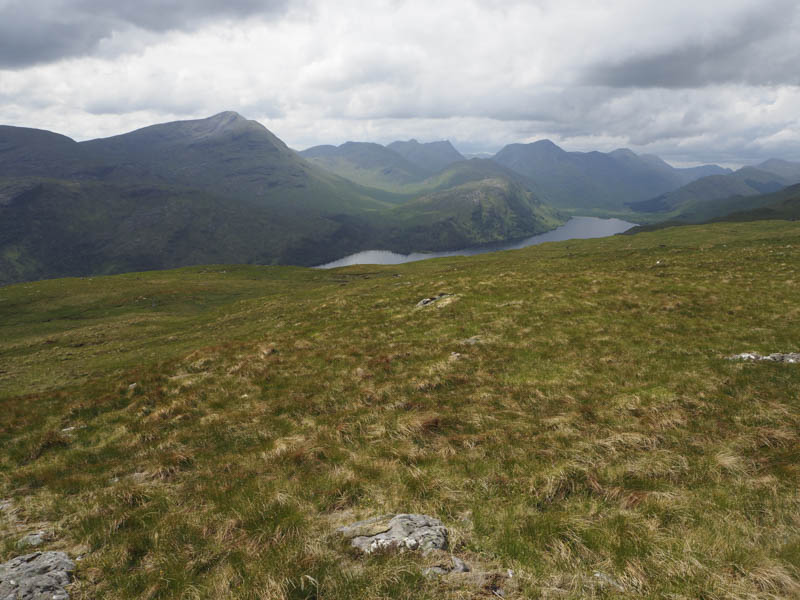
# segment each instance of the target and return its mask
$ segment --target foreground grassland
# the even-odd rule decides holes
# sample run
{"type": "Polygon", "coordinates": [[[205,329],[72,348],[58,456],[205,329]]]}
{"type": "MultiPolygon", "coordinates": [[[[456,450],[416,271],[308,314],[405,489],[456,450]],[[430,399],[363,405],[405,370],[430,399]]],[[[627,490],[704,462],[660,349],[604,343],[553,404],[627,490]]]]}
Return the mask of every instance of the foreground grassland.
{"type": "Polygon", "coordinates": [[[800,225],[782,221],[679,228],[633,236],[550,244],[512,252],[387,267],[354,267],[330,272],[290,268],[208,267],[100,278],[55,280],[0,288],[0,498],[11,499],[15,510],[0,514],[0,561],[20,554],[15,541],[29,531],[46,529],[54,538],[44,546],[80,556],[72,598],[405,598],[424,599],[492,597],[492,591],[456,577],[430,578],[421,573],[436,558],[405,554],[358,557],[334,533],[338,525],[383,513],[420,512],[441,518],[450,529],[452,550],[476,568],[515,575],[503,585],[506,598],[792,598],[800,595],[800,365],[726,361],[732,353],[800,351],[800,225]],[[442,292],[453,296],[419,309],[417,300],[442,292]]]}

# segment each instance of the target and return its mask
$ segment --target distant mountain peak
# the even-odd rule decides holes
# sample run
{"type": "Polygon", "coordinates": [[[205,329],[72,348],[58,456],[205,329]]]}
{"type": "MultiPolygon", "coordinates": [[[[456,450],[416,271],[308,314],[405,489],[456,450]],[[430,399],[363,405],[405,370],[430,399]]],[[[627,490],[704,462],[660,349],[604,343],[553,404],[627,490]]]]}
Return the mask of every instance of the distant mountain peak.
{"type": "Polygon", "coordinates": [[[207,120],[221,121],[228,122],[238,120],[247,121],[242,115],[235,111],[224,111],[207,118],[207,120]]]}
{"type": "Polygon", "coordinates": [[[538,140],[530,144],[532,146],[557,148],[560,150],[562,149],[550,139],[545,138],[545,139],[538,140]]]}

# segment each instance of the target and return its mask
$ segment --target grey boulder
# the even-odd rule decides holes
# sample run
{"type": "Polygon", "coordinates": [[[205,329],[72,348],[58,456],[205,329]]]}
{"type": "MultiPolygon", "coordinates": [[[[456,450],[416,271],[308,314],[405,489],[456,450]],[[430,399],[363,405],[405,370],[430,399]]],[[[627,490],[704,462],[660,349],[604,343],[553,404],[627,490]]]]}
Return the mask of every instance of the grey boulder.
{"type": "Polygon", "coordinates": [[[23,556],[20,556],[0,565],[0,600],[69,600],[69,595],[65,588],[71,582],[71,574],[75,569],[75,563],[63,552],[37,552],[23,556]]]}
{"type": "Polygon", "coordinates": [[[338,529],[338,532],[351,541],[351,545],[367,554],[381,550],[419,550],[425,553],[435,550],[446,550],[448,546],[448,532],[440,520],[426,515],[414,514],[398,514],[394,515],[386,515],[354,523],[338,529]]]}

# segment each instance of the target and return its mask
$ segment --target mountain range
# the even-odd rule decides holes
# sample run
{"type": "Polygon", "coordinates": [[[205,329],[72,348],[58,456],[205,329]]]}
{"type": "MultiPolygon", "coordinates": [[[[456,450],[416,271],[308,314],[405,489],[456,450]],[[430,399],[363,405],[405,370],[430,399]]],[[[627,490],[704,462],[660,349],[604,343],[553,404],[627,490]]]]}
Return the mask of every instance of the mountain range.
{"type": "Polygon", "coordinates": [[[494,161],[537,182],[550,203],[562,208],[597,210],[622,210],[630,202],[645,200],[677,188],[695,179],[712,174],[725,174],[731,171],[715,165],[708,165],[687,169],[674,168],[656,156],[650,155],[639,156],[627,149],[619,149],[609,153],[596,152],[567,152],[549,140],[542,140],[529,144],[513,144],[505,146],[493,157],[494,161]]]}
{"type": "Polygon", "coordinates": [[[757,207],[759,203],[749,198],[776,192],[786,187],[800,182],[800,164],[776,159],[771,159],[753,167],[745,167],[726,175],[713,175],[698,179],[680,188],[645,201],[630,203],[631,209],[643,213],[659,213],[662,219],[668,218],[681,221],[700,222],[740,210],[757,207]]]}
{"type": "Polygon", "coordinates": [[[386,145],[351,141],[338,146],[317,146],[297,153],[266,128],[231,111],[204,119],[158,124],[114,137],[80,142],[50,131],[0,125],[0,284],[52,277],[89,275],[213,263],[320,264],[360,250],[379,248],[402,252],[446,250],[525,237],[554,228],[572,214],[615,216],[649,222],[672,219],[697,222],[769,205],[756,195],[775,192],[800,181],[800,164],[775,159],[734,172],[712,164],[688,169],[674,168],[656,156],[636,154],[624,148],[610,152],[567,152],[548,140],[506,146],[493,157],[467,159],[447,141],[421,143],[414,139],[386,145]]]}
{"type": "Polygon", "coordinates": [[[318,166],[329,171],[363,185],[400,193],[418,191],[426,186],[417,185],[426,179],[455,163],[466,160],[448,141],[421,143],[415,140],[405,141],[397,141],[385,146],[376,143],[360,142],[347,142],[339,146],[324,145],[312,147],[300,152],[301,156],[318,166]]]}
{"type": "MultiPolygon", "coordinates": [[[[459,204],[419,194],[400,195],[360,185],[310,163],[261,125],[230,111],[205,119],[160,124],[110,138],[79,142],[58,134],[27,128],[0,126],[0,284],[33,279],[151,269],[206,263],[319,264],[371,246],[403,250],[413,238],[415,250],[440,250],[449,244],[470,245],[539,233],[558,225],[564,218],[504,175],[500,166],[486,174],[480,169],[443,171],[430,191],[472,183],[459,204]],[[416,201],[400,210],[394,208],[411,200],[416,201]],[[417,210],[427,218],[415,218],[417,210]]],[[[409,169],[422,171],[408,160],[409,169]]]]}
{"type": "MultiPolygon", "coordinates": [[[[629,149],[620,149],[609,153],[595,152],[566,152],[548,139],[532,143],[507,145],[488,159],[505,168],[552,205],[561,209],[591,212],[626,211],[628,203],[648,200],[706,176],[732,173],[730,169],[712,165],[681,169],[673,167],[654,155],[637,155],[629,149]]],[[[412,193],[431,190],[431,178],[440,170],[465,159],[447,140],[424,144],[412,140],[408,142],[394,142],[386,146],[363,142],[348,142],[338,146],[315,146],[299,153],[316,165],[340,176],[365,185],[397,193],[412,193]]]]}

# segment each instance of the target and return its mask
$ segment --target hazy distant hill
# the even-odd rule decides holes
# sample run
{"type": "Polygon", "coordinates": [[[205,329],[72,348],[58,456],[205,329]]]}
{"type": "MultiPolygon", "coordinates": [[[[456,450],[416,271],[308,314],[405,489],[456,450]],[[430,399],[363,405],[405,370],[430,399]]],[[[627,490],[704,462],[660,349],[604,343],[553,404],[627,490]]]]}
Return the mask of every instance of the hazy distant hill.
{"type": "Polygon", "coordinates": [[[300,155],[323,169],[350,180],[366,186],[389,189],[396,189],[404,185],[424,180],[431,172],[422,168],[393,151],[379,144],[362,142],[348,142],[337,147],[328,145],[318,146],[302,151],[300,155]]]}
{"type": "Polygon", "coordinates": [[[745,221],[768,220],[800,220],[800,183],[786,188],[780,191],[750,199],[749,206],[746,210],[738,210],[713,220],[717,221],[745,221]]]}
{"type": "MultiPolygon", "coordinates": [[[[151,269],[203,263],[318,264],[370,247],[407,248],[402,228],[411,226],[416,209],[410,206],[401,220],[391,209],[420,195],[422,191],[399,195],[361,186],[306,161],[260,124],[228,111],[206,119],[160,124],[110,138],[79,143],[51,132],[13,127],[0,127],[0,284],[40,278],[151,269]]],[[[355,144],[348,147],[351,156],[391,158],[406,167],[410,178],[424,180],[427,174],[395,152],[378,145],[355,144]]],[[[447,221],[461,224],[464,209],[456,202],[451,205],[452,215],[439,210],[437,222],[424,227],[414,221],[413,239],[422,244],[414,249],[441,248],[441,236],[428,245],[423,237],[447,221]]],[[[471,228],[458,227],[459,235],[448,238],[469,245],[495,239],[497,228],[491,219],[474,221],[471,228]]],[[[465,182],[504,176],[497,170],[474,169],[467,175],[455,171],[427,184],[431,189],[454,187],[465,182]]],[[[541,210],[541,221],[507,221],[506,236],[527,235],[558,224],[551,214],[541,210]]]]}
{"type": "Polygon", "coordinates": [[[650,155],[639,156],[627,149],[620,149],[610,153],[594,152],[566,152],[548,139],[529,144],[512,144],[505,147],[493,157],[494,161],[535,181],[554,205],[566,208],[623,210],[626,203],[646,199],[676,189],[695,177],[718,170],[725,173],[721,167],[709,166],[691,169],[675,169],[657,157],[650,155]]]}
{"type": "Polygon", "coordinates": [[[754,167],[745,167],[727,175],[713,175],[699,179],[671,192],[644,201],[629,203],[633,210],[645,213],[664,213],[666,217],[688,221],[701,222],[736,210],[746,209],[749,205],[745,198],[775,192],[789,185],[800,182],[800,164],[772,159],[754,167]]]}
{"type": "Polygon", "coordinates": [[[449,141],[440,141],[425,143],[421,143],[413,139],[408,141],[396,141],[391,143],[387,147],[431,174],[441,170],[456,162],[465,160],[464,156],[455,149],[449,141]]]}

